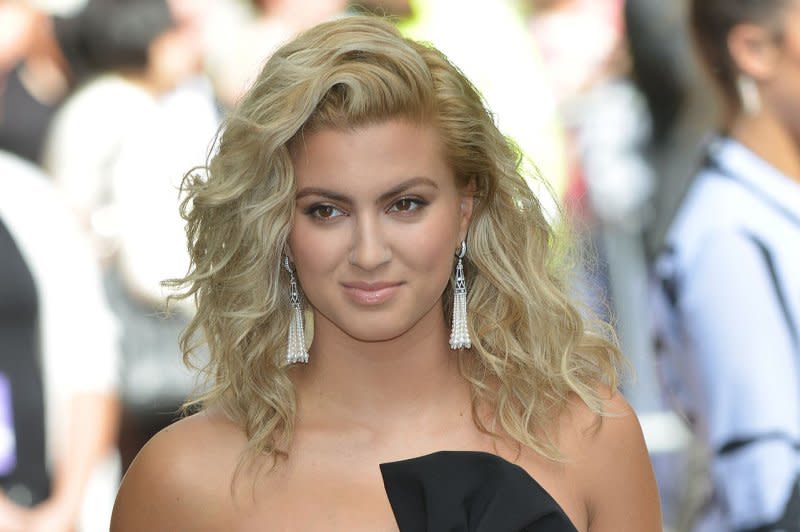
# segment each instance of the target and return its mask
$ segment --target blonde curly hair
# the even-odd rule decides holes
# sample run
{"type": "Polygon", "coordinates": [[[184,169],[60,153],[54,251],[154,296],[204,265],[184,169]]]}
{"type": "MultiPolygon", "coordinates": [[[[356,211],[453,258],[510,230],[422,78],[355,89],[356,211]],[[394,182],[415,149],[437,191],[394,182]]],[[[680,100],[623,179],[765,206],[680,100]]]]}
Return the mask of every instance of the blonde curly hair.
{"type": "MultiPolygon", "coordinates": [[[[521,157],[516,146],[499,132],[480,95],[463,74],[434,48],[402,37],[391,21],[371,16],[355,16],[315,26],[275,52],[220,130],[218,147],[202,173],[187,173],[181,210],[186,222],[192,266],[185,278],[170,281],[183,290],[178,297],[194,297],[197,312],[181,339],[185,362],[190,366],[205,343],[208,347],[208,362],[197,367],[208,379],[205,389],[187,405],[220,408],[246,431],[251,452],[277,457],[289,452],[296,414],[296,396],[285,366],[286,341],[290,321],[286,273],[280,266],[294,214],[294,179],[289,147],[302,133],[324,128],[353,128],[398,117],[436,126],[443,140],[445,155],[461,185],[475,186],[475,209],[468,236],[468,323],[473,349],[458,352],[460,371],[473,389],[472,419],[481,431],[510,438],[552,459],[560,456],[557,445],[546,429],[575,393],[595,412],[602,413],[603,384],[615,390],[621,358],[608,327],[599,322],[589,330],[585,313],[578,310],[567,295],[567,269],[543,210],[520,172],[521,157]],[[477,413],[487,407],[495,414],[489,423],[477,413]]],[[[443,293],[444,302],[452,300],[450,286],[443,293]]]]}

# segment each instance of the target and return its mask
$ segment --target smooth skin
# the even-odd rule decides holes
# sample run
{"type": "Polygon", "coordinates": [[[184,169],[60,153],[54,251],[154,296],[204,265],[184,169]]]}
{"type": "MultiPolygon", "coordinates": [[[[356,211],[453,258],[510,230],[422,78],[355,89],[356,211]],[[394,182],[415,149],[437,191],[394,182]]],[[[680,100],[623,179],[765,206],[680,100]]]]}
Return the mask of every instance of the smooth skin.
{"type": "Polygon", "coordinates": [[[311,363],[291,368],[298,396],[297,426],[289,457],[271,471],[269,461],[233,476],[247,440],[243,431],[214,407],[179,421],[156,435],[142,450],[124,478],[114,510],[112,532],[148,530],[397,531],[377,465],[442,450],[474,450],[494,453],[521,466],[557,500],[580,532],[644,532],[661,530],[658,494],[638,421],[621,395],[610,393],[606,409],[616,414],[600,422],[577,397],[558,418],[556,430],[566,463],[554,463],[529,450],[517,450],[478,431],[471,417],[470,391],[448,346],[448,327],[443,317],[441,295],[453,266],[453,254],[467,232],[473,205],[469,187],[459,188],[442,154],[437,131],[432,127],[392,120],[350,131],[322,130],[309,135],[292,150],[297,182],[297,211],[288,250],[315,318],[315,338],[310,350],[311,363]]]}

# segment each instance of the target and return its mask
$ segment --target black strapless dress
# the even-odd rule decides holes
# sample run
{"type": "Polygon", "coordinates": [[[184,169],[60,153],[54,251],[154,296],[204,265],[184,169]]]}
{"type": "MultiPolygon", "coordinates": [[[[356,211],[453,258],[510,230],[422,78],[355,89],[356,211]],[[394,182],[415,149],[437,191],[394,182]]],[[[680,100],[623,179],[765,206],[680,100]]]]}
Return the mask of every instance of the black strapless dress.
{"type": "Polygon", "coordinates": [[[386,492],[401,532],[578,532],[575,527],[557,503],[524,469],[490,453],[465,451],[443,451],[424,456],[380,465],[386,492]]]}

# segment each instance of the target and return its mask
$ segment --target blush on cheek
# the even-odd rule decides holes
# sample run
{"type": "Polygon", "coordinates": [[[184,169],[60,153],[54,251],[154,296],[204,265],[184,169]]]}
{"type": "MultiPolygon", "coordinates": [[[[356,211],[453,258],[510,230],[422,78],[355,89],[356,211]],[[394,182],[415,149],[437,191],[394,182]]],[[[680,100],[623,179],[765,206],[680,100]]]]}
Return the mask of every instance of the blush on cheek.
{"type": "Polygon", "coordinates": [[[409,238],[404,247],[406,262],[415,270],[419,272],[426,272],[429,276],[429,282],[445,285],[451,276],[454,261],[455,251],[453,243],[457,236],[457,229],[450,231],[442,231],[443,224],[437,229],[429,227],[425,231],[420,231],[416,238],[409,238]]]}
{"type": "Polygon", "coordinates": [[[347,236],[338,231],[329,228],[321,229],[318,224],[305,217],[305,215],[298,213],[297,218],[290,232],[287,242],[294,261],[304,265],[325,262],[328,256],[339,253],[335,250],[346,246],[348,241],[347,236]]]}

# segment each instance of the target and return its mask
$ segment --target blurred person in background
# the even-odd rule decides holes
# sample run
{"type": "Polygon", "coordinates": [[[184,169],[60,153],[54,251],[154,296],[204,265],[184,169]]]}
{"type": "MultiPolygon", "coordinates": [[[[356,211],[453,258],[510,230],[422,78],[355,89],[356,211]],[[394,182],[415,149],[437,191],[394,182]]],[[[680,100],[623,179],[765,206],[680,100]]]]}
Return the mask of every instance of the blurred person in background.
{"type": "Polygon", "coordinates": [[[658,0],[626,0],[625,5],[625,25],[632,70],[632,79],[646,101],[650,125],[650,133],[645,152],[648,160],[658,177],[652,199],[652,211],[646,225],[644,238],[647,257],[650,262],[662,247],[666,231],[704,156],[708,138],[719,130],[717,115],[720,102],[709,86],[709,80],[695,53],[688,21],[689,0],[675,0],[669,3],[658,0]]]}
{"type": "Polygon", "coordinates": [[[528,175],[541,175],[545,180],[530,180],[530,184],[543,202],[549,217],[556,218],[559,207],[553,200],[560,201],[565,190],[567,181],[566,157],[564,133],[557,106],[557,99],[547,78],[540,53],[526,25],[522,10],[516,2],[509,0],[497,0],[490,2],[479,0],[409,0],[412,15],[399,21],[398,25],[406,36],[431,43],[448,55],[474,83],[495,114],[502,129],[520,146],[528,175]]]}
{"type": "Polygon", "coordinates": [[[60,24],[45,7],[58,12],[76,11],[81,7],[74,1],[66,2],[61,7],[70,9],[59,11],[56,1],[50,4],[23,0],[0,0],[0,149],[12,152],[34,163],[39,164],[44,135],[55,110],[77,80],[64,53],[66,34],[58,31],[56,25],[60,24]]]}
{"type": "Polygon", "coordinates": [[[11,154],[0,152],[0,423],[0,530],[7,532],[55,532],[108,530],[111,507],[120,472],[115,444],[119,414],[117,392],[119,354],[116,323],[103,294],[100,275],[91,247],[70,211],[46,176],[37,167],[11,154]]]}
{"type": "MultiPolygon", "coordinates": [[[[634,234],[642,227],[642,220],[653,185],[653,177],[640,152],[649,132],[643,100],[630,80],[622,17],[623,1],[617,0],[532,0],[531,5],[530,30],[542,54],[547,78],[553,86],[559,112],[567,133],[568,177],[564,200],[570,220],[587,239],[597,241],[598,249],[605,254],[606,246],[601,234],[604,229],[627,230],[634,234]]],[[[589,273],[597,306],[602,307],[609,297],[605,268],[600,265],[599,271],[589,273]]],[[[609,261],[618,257],[610,256],[609,261]]]]}
{"type": "Polygon", "coordinates": [[[583,275],[576,280],[577,288],[596,310],[614,321],[623,349],[636,368],[637,378],[624,384],[626,395],[640,414],[646,429],[650,414],[657,410],[658,389],[647,330],[641,326],[641,318],[647,311],[647,267],[641,235],[650,209],[650,201],[655,179],[643,152],[649,136],[649,120],[644,100],[631,79],[621,0],[533,0],[530,27],[543,56],[547,75],[554,87],[568,140],[570,179],[564,199],[568,221],[589,251],[586,256],[600,259],[579,264],[583,275]]]}
{"type": "Polygon", "coordinates": [[[622,68],[614,68],[613,61],[620,62],[615,54],[620,49],[622,0],[529,0],[529,25],[544,62],[547,74],[560,104],[585,92],[598,82],[620,72],[622,68]],[[575,35],[580,35],[580,39],[576,42],[575,35]]]}
{"type": "Polygon", "coordinates": [[[706,161],[695,178],[667,234],[666,243],[655,264],[657,329],[667,387],[708,451],[711,491],[693,528],[698,531],[800,531],[800,491],[798,487],[800,432],[800,168],[800,2],[796,0],[694,0],[690,7],[691,27],[702,59],[725,105],[719,134],[708,144],[706,161]]]}
{"type": "Polygon", "coordinates": [[[706,504],[709,486],[705,444],[693,435],[682,413],[672,408],[672,399],[668,387],[659,382],[658,350],[653,341],[652,331],[643,319],[650,314],[650,273],[653,259],[662,248],[665,235],[680,203],[704,158],[707,141],[718,129],[715,111],[719,104],[696,57],[688,23],[689,0],[627,0],[625,4],[625,26],[632,71],[631,79],[646,101],[650,128],[643,152],[656,177],[643,229],[642,241],[648,278],[644,307],[639,309],[635,323],[639,334],[645,336],[654,383],[650,391],[658,400],[660,412],[657,432],[661,434],[651,456],[659,485],[666,530],[686,531],[696,516],[698,507],[706,504]]]}
{"type": "MultiPolygon", "coordinates": [[[[206,28],[206,64],[217,94],[224,107],[232,108],[255,78],[266,60],[278,47],[304,30],[318,23],[344,15],[348,4],[347,0],[225,0],[216,3],[211,12],[211,19],[206,28]]],[[[374,7],[375,1],[366,3],[374,7]]]]}
{"type": "Polygon", "coordinates": [[[674,131],[687,103],[688,93],[696,78],[693,68],[693,48],[687,26],[685,23],[689,0],[678,0],[666,3],[661,0],[629,0],[624,3],[626,35],[629,45],[634,80],[646,99],[652,124],[651,130],[652,144],[664,143],[674,131]]]}
{"type": "Polygon", "coordinates": [[[181,365],[177,338],[194,310],[188,304],[163,317],[165,294],[161,291],[160,281],[184,273],[188,265],[182,221],[177,212],[179,183],[186,169],[203,160],[218,126],[219,117],[210,83],[202,74],[201,33],[203,4],[158,0],[93,0],[82,14],[82,35],[93,70],[103,72],[84,84],[60,108],[48,133],[42,164],[78,214],[86,231],[92,238],[104,271],[109,299],[122,324],[123,378],[121,385],[124,413],[120,446],[124,467],[152,433],[171,421],[192,385],[190,376],[181,365]]]}

